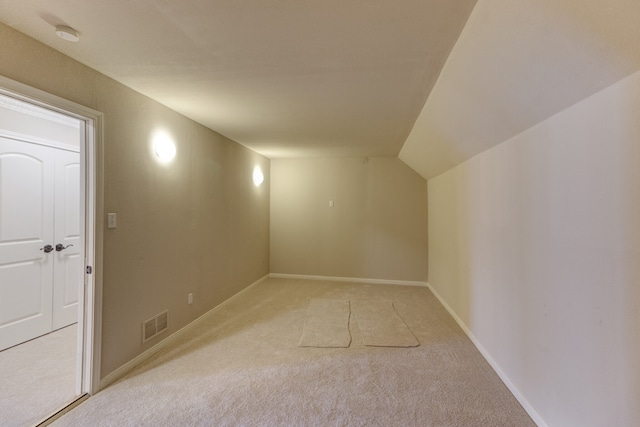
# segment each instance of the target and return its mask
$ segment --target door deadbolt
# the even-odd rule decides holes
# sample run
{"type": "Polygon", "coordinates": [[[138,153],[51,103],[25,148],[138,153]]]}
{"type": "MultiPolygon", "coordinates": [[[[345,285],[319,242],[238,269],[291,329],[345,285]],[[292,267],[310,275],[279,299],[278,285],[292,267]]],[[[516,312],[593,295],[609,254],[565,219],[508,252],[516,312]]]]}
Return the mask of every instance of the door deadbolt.
{"type": "Polygon", "coordinates": [[[55,250],[59,252],[71,246],[73,246],[73,244],[70,244],[66,246],[62,245],[64,244],[58,243],[55,248],[55,250]]]}

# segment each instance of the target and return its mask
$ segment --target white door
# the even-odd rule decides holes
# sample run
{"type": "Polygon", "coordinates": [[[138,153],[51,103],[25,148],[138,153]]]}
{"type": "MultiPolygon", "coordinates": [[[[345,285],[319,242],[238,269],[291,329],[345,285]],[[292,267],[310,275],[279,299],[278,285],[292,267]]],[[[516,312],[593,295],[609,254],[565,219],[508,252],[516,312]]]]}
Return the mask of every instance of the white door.
{"type": "Polygon", "coordinates": [[[80,294],[80,284],[82,280],[82,258],[80,254],[80,171],[79,153],[58,149],[55,152],[55,205],[54,238],[55,246],[54,259],[53,302],[53,323],[52,328],[55,330],[77,322],[78,318],[78,302],[80,294]]]}
{"type": "Polygon", "coordinates": [[[52,325],[52,293],[54,252],[44,248],[53,244],[54,195],[54,149],[33,144],[27,144],[0,137],[0,350],[20,343],[51,331],[52,325]]]}
{"type": "Polygon", "coordinates": [[[81,269],[79,217],[79,153],[0,137],[0,350],[23,342],[76,322],[78,318],[78,300],[82,278],[81,269]]]}

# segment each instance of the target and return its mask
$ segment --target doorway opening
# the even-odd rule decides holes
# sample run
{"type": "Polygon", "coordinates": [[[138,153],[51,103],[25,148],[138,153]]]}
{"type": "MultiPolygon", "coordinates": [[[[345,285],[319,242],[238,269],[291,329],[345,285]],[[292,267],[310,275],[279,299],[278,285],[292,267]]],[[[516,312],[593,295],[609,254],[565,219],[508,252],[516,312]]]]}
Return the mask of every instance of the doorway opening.
{"type": "Polygon", "coordinates": [[[75,401],[98,390],[99,379],[101,283],[100,270],[101,253],[97,233],[98,193],[102,195],[97,167],[102,117],[100,113],[0,76],[0,353],[1,369],[11,369],[3,375],[3,404],[1,421],[20,425],[41,422],[75,401]]]}

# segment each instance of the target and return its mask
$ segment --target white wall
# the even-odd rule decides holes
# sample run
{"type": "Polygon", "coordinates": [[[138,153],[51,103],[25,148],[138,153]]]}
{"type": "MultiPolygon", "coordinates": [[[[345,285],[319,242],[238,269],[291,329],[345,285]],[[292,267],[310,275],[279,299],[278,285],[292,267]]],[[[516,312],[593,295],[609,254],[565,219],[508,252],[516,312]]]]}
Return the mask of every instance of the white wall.
{"type": "Polygon", "coordinates": [[[64,148],[79,149],[80,145],[80,128],[79,121],[61,115],[5,96],[0,96],[0,129],[7,131],[12,135],[28,135],[53,144],[58,147],[64,148]]]}
{"type": "Polygon", "coordinates": [[[429,282],[467,327],[495,365],[544,422],[551,426],[635,426],[640,418],[640,71],[428,182],[429,202],[429,282]]]}

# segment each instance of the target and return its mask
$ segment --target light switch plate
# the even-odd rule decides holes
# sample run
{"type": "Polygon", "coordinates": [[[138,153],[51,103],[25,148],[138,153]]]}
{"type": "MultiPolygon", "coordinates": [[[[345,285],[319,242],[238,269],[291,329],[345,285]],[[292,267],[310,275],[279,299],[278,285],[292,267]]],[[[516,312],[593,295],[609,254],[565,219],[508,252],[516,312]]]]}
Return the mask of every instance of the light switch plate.
{"type": "Polygon", "coordinates": [[[116,228],[117,224],[116,213],[108,213],[107,216],[107,228],[111,229],[112,228],[116,228]]]}

